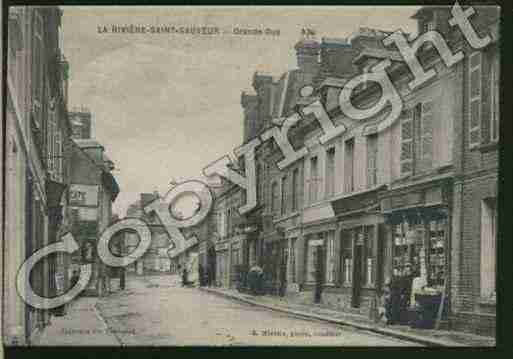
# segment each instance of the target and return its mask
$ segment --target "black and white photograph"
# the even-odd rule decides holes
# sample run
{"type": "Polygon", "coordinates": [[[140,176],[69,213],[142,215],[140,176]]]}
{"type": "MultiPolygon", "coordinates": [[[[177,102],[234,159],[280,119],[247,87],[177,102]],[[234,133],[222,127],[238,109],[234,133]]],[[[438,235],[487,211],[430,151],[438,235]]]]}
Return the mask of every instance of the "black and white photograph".
{"type": "Polygon", "coordinates": [[[454,3],[446,5],[270,6],[105,6],[87,5],[5,6],[2,150],[2,344],[6,347],[252,347],[496,347],[498,307],[500,167],[501,6],[454,3]]]}

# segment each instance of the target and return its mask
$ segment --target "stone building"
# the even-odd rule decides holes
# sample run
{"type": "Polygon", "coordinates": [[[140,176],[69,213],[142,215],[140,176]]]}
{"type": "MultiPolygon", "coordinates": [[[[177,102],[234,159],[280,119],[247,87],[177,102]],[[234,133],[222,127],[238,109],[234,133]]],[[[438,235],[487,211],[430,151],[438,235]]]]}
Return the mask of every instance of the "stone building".
{"type": "MultiPolygon", "coordinates": [[[[3,265],[5,275],[3,331],[5,344],[28,344],[50,323],[51,311],[36,309],[23,303],[16,290],[16,276],[22,263],[38,249],[59,240],[69,221],[66,210],[69,180],[69,146],[70,128],[67,116],[67,77],[68,65],[62,53],[60,30],[61,12],[56,6],[41,7],[9,7],[8,19],[7,74],[6,141],[6,209],[5,236],[10,239],[5,242],[3,265]]],[[[67,285],[67,263],[63,256],[53,256],[40,261],[33,268],[29,284],[36,293],[45,296],[52,296],[64,290],[67,285]]]]}
{"type": "MultiPolygon", "coordinates": [[[[151,244],[147,252],[139,259],[127,267],[128,272],[134,272],[139,275],[158,272],[172,272],[171,260],[167,251],[171,247],[171,242],[165,228],[158,219],[155,214],[146,214],[143,209],[145,205],[161,197],[158,192],[154,191],[153,193],[140,193],[140,199],[130,205],[127,210],[126,217],[131,217],[143,219],[147,224],[151,233],[151,244]]],[[[128,253],[132,252],[138,244],[139,240],[135,232],[131,233],[125,232],[125,239],[128,253]]]]}

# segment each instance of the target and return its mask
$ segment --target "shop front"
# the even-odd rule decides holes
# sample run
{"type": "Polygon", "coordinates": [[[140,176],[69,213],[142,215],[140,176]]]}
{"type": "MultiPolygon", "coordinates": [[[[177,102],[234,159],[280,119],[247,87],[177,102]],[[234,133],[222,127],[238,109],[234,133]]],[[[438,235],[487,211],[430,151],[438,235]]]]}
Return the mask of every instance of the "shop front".
{"type": "Polygon", "coordinates": [[[451,194],[448,182],[438,182],[406,189],[401,189],[388,192],[381,200],[381,208],[385,219],[387,235],[388,263],[386,275],[390,278],[392,289],[396,287],[394,283],[403,283],[407,288],[398,288],[410,296],[401,305],[397,312],[410,311],[408,315],[403,316],[399,315],[395,320],[413,322],[420,317],[432,322],[437,317],[442,320],[446,318],[450,283],[449,267],[450,261],[450,225],[451,221],[449,199],[451,194]],[[414,309],[417,314],[411,313],[414,309]]]}
{"type": "Polygon", "coordinates": [[[243,254],[244,248],[245,236],[241,235],[237,235],[232,238],[230,246],[230,287],[237,288],[241,285],[244,278],[244,275],[247,271],[246,267],[243,262],[243,254]]]}
{"type": "Polygon", "coordinates": [[[281,293],[282,285],[282,280],[285,284],[284,275],[281,273],[286,273],[286,262],[284,262],[285,251],[286,245],[286,241],[282,230],[276,228],[273,232],[267,233],[264,239],[263,258],[264,289],[267,294],[278,295],[281,293]]]}
{"type": "Polygon", "coordinates": [[[226,241],[219,242],[215,244],[216,266],[215,285],[219,287],[228,288],[229,286],[229,272],[230,260],[229,256],[230,252],[229,247],[230,244],[228,240],[224,240],[226,241]]]}

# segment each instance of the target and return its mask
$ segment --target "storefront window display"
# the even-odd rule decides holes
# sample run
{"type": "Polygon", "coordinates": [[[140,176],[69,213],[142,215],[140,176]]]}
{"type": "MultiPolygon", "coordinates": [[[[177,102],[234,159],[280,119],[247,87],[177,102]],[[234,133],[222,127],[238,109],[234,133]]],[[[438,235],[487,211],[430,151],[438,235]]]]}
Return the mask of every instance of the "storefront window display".
{"type": "Polygon", "coordinates": [[[349,232],[345,231],[342,241],[342,264],[343,262],[342,268],[343,274],[342,276],[344,284],[350,284],[352,281],[352,258],[353,254],[352,245],[352,238],[349,232]]]}
{"type": "Polygon", "coordinates": [[[326,283],[333,283],[335,279],[335,235],[334,231],[327,232],[326,245],[326,283]]]}
{"type": "Polygon", "coordinates": [[[393,226],[393,243],[394,247],[393,256],[393,271],[394,276],[401,276],[405,271],[407,264],[411,266],[413,276],[417,276],[420,275],[420,251],[423,246],[424,231],[424,227],[419,219],[410,219],[409,221],[405,220],[393,226]]]}
{"type": "Polygon", "coordinates": [[[414,218],[409,218],[398,223],[393,226],[393,264],[394,276],[399,276],[403,275],[405,269],[405,265],[411,264],[413,278],[420,276],[426,277],[428,286],[441,288],[444,284],[446,273],[446,236],[447,218],[439,216],[426,217],[423,222],[420,217],[414,218]]]}

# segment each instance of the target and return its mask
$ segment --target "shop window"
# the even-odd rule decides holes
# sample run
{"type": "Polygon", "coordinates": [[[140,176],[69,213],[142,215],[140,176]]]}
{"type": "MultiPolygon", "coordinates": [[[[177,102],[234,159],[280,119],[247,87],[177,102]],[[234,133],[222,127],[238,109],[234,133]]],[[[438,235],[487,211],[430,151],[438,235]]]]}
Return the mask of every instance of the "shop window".
{"type": "Polygon", "coordinates": [[[497,217],[496,198],[490,198],[482,201],[481,206],[481,266],[480,270],[481,274],[481,297],[488,299],[495,299],[496,285],[495,281],[496,273],[496,235],[497,217]]]}
{"type": "Polygon", "coordinates": [[[393,274],[396,276],[400,276],[404,274],[406,265],[410,263],[414,276],[418,276],[420,272],[421,254],[421,250],[423,246],[424,228],[419,217],[404,219],[403,222],[396,224],[393,228],[393,274]]]}
{"type": "Polygon", "coordinates": [[[313,240],[317,239],[312,235],[308,241],[307,254],[307,274],[306,278],[307,282],[315,282],[316,277],[317,259],[317,250],[318,246],[313,245],[313,240]]]}
{"type": "Polygon", "coordinates": [[[370,188],[377,184],[377,152],[378,148],[377,144],[378,136],[376,133],[371,135],[367,136],[367,187],[370,188]]]}
{"type": "Polygon", "coordinates": [[[326,283],[333,283],[335,279],[335,235],[334,231],[327,232],[326,247],[326,283]]]}
{"type": "Polygon", "coordinates": [[[469,106],[469,146],[472,147],[479,145],[481,138],[480,132],[481,128],[480,118],[481,114],[481,65],[482,63],[481,52],[476,52],[471,54],[468,61],[469,81],[469,96],[468,100],[469,106]]]}
{"type": "Polygon", "coordinates": [[[330,198],[334,194],[335,190],[335,146],[326,151],[326,195],[325,193],[326,198],[330,198]]]}
{"type": "Polygon", "coordinates": [[[354,138],[345,141],[344,168],[344,184],[345,192],[350,193],[354,191],[354,138]]]}
{"type": "Polygon", "coordinates": [[[318,197],[318,160],[317,156],[310,158],[310,172],[309,195],[310,203],[313,203],[317,201],[318,197]]]}
{"type": "Polygon", "coordinates": [[[429,224],[429,282],[431,286],[440,286],[444,285],[446,260],[445,245],[445,220],[440,219],[438,220],[431,220],[429,224]]]}
{"type": "Polygon", "coordinates": [[[374,226],[365,226],[364,230],[365,238],[365,259],[366,257],[365,264],[365,283],[370,286],[373,286],[375,282],[375,273],[374,275],[375,267],[375,258],[374,253],[375,237],[375,233],[374,226]]]}
{"type": "Polygon", "coordinates": [[[351,235],[349,231],[343,231],[342,248],[342,254],[341,252],[342,260],[342,276],[344,284],[352,284],[352,260],[353,254],[352,243],[352,239],[351,235]]]}

